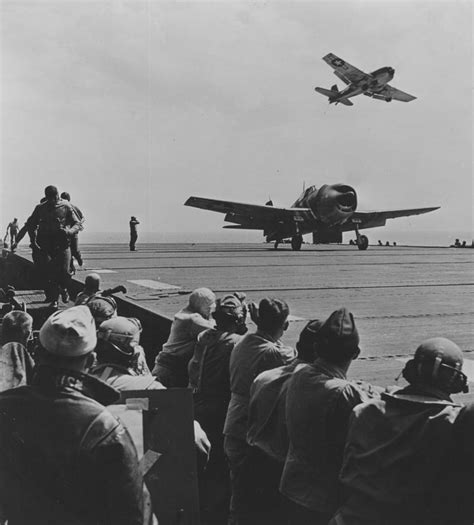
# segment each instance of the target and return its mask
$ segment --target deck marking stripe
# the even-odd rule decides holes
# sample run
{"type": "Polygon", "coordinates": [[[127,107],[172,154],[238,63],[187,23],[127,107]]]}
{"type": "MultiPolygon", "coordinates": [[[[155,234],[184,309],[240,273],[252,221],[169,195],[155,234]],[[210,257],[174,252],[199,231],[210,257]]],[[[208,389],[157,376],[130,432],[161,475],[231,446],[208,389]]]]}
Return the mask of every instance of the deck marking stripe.
{"type": "Polygon", "coordinates": [[[180,289],[181,287],[169,284],[154,280],[146,279],[142,279],[140,280],[130,280],[126,281],[140,286],[158,290],[167,289],[180,289]]]}

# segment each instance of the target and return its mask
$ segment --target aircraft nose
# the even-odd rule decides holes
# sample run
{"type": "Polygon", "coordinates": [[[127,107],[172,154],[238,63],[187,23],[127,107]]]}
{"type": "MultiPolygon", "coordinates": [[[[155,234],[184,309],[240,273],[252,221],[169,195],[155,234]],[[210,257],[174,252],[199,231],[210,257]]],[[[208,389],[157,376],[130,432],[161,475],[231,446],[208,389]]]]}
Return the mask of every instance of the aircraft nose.
{"type": "Polygon", "coordinates": [[[338,204],[343,207],[346,208],[355,208],[357,204],[357,198],[355,192],[351,190],[347,190],[347,191],[342,192],[338,195],[337,200],[338,204]]]}
{"type": "Polygon", "coordinates": [[[311,204],[311,207],[316,216],[324,223],[328,225],[342,224],[354,213],[357,207],[357,195],[354,189],[350,186],[343,184],[321,186],[311,204]]]}

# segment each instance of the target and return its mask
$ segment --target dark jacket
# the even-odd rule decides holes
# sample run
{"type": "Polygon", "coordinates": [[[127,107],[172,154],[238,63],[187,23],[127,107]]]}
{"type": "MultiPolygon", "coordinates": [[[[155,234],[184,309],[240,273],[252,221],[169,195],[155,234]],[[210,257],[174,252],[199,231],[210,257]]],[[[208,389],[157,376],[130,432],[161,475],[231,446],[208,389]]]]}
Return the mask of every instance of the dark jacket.
{"type": "Polygon", "coordinates": [[[193,390],[195,416],[204,429],[213,444],[222,441],[222,435],[224,423],[230,398],[230,387],[229,366],[230,356],[234,346],[240,341],[241,336],[235,333],[225,332],[212,328],[199,334],[193,356],[188,365],[189,379],[189,385],[193,390]]]}
{"type": "Polygon", "coordinates": [[[453,403],[448,394],[433,389],[410,386],[397,392],[383,394],[381,399],[362,404],[355,408],[351,416],[341,475],[341,479],[347,489],[348,500],[340,510],[346,524],[386,524],[394,525],[451,524],[457,523],[454,517],[437,521],[449,503],[456,500],[456,495],[449,497],[446,491],[439,491],[439,498],[435,496],[436,488],[451,470],[456,454],[455,423],[462,406],[453,403]]]}
{"type": "Polygon", "coordinates": [[[142,523],[142,479],[139,471],[136,450],[128,433],[117,419],[100,403],[109,404],[117,400],[118,392],[100,381],[83,373],[40,366],[36,371],[32,385],[9,390],[0,394],[0,517],[8,519],[9,525],[107,525],[137,525],[142,523]]]}
{"type": "Polygon", "coordinates": [[[311,365],[302,368],[293,374],[289,383],[286,401],[287,426],[290,443],[282,477],[280,489],[282,493],[296,504],[321,513],[330,513],[336,510],[341,494],[338,476],[342,461],[349,418],[353,408],[361,402],[369,400],[368,395],[357,385],[347,379],[343,370],[319,358],[311,365]]]}
{"type": "Polygon", "coordinates": [[[36,241],[43,249],[47,249],[56,244],[61,248],[67,247],[69,237],[80,231],[81,227],[81,223],[70,203],[65,200],[59,199],[56,203],[51,203],[47,201],[36,206],[32,214],[28,219],[26,223],[28,232],[32,241],[36,241]]]}
{"type": "Polygon", "coordinates": [[[288,365],[265,371],[258,375],[251,387],[248,420],[247,442],[251,445],[257,447],[274,460],[284,465],[289,446],[289,440],[287,428],[286,405],[286,400],[290,379],[295,371],[308,364],[296,359],[288,365]]]}

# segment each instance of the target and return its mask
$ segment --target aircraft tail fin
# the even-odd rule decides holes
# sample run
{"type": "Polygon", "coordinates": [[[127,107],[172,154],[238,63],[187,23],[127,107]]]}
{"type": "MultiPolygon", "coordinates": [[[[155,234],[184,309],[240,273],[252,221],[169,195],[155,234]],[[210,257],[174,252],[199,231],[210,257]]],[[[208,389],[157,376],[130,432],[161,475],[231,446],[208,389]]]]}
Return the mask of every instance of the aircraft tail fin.
{"type": "Polygon", "coordinates": [[[332,90],[333,94],[335,93],[339,93],[339,91],[337,86],[336,84],[331,87],[331,92],[332,90]]]}
{"type": "Polygon", "coordinates": [[[274,206],[272,201],[271,198],[264,204],[267,206],[274,206]]]}

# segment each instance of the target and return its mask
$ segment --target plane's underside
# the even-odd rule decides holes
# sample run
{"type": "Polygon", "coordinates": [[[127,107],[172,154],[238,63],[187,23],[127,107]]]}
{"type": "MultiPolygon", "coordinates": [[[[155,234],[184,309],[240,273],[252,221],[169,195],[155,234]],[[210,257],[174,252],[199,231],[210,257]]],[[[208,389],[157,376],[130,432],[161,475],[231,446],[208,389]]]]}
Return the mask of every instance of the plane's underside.
{"type": "Polygon", "coordinates": [[[334,69],[334,74],[348,86],[343,91],[339,91],[337,85],[333,85],[331,89],[327,89],[319,87],[314,88],[319,93],[328,97],[329,103],[342,104],[349,106],[354,104],[348,99],[361,94],[380,100],[384,100],[388,102],[396,100],[407,102],[417,99],[414,96],[404,92],[388,84],[393,78],[395,72],[392,67],[383,67],[371,73],[366,73],[360,70],[330,52],[329,54],[322,58],[328,65],[334,69]]]}
{"type": "Polygon", "coordinates": [[[276,246],[285,239],[290,239],[294,250],[300,250],[304,234],[312,233],[314,243],[342,242],[342,232],[355,231],[358,248],[364,251],[368,246],[368,238],[358,232],[362,229],[384,226],[388,219],[428,213],[439,208],[434,207],[379,211],[357,211],[357,194],[353,188],[343,183],[333,185],[324,185],[319,189],[313,186],[306,189],[290,208],[275,207],[271,202],[264,205],[259,205],[191,196],[185,203],[185,205],[226,214],[224,220],[230,224],[223,227],[231,229],[262,230],[268,242],[275,242],[276,246]]]}

